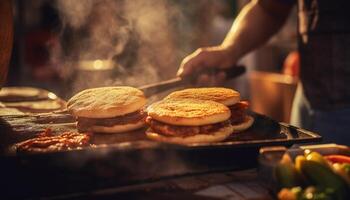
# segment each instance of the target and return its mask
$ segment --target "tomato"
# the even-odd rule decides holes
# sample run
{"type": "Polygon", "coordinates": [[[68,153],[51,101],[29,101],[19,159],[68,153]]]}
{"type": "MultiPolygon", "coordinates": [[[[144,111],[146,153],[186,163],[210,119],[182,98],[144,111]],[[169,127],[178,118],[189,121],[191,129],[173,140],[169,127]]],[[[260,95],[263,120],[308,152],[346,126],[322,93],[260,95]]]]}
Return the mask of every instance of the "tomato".
{"type": "Polygon", "coordinates": [[[328,156],[324,156],[327,160],[333,163],[349,163],[350,165],[350,158],[349,156],[341,155],[326,155],[328,156]]]}

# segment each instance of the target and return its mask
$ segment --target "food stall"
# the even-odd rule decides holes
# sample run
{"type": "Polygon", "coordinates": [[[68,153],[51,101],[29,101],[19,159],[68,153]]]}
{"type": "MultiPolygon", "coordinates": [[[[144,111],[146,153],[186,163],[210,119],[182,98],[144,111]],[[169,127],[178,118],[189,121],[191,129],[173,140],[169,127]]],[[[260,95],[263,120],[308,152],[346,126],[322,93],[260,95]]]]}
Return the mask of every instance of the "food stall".
{"type": "MultiPolygon", "coordinates": [[[[61,87],[40,87],[40,84],[29,86],[25,85],[7,86],[4,79],[0,94],[0,158],[1,196],[5,199],[45,198],[72,199],[166,199],[273,199],[277,198],[286,199],[289,194],[307,195],[335,195],[339,199],[346,197],[349,187],[349,170],[348,166],[350,151],[347,146],[332,144],[314,145],[322,141],[322,137],[317,133],[279,121],[268,115],[249,108],[247,101],[241,101],[239,92],[228,88],[195,88],[194,83],[195,77],[178,77],[154,73],[154,71],[134,68],[132,74],[127,66],[134,63],[123,57],[134,56],[133,51],[128,51],[126,55],[120,48],[136,47],[132,40],[120,42],[131,29],[122,21],[115,22],[123,28],[117,32],[110,32],[121,38],[116,48],[116,57],[110,57],[109,52],[96,45],[95,52],[77,56],[73,52],[70,58],[64,56],[68,51],[59,55],[68,60],[53,63],[65,65],[65,69],[57,69],[62,79],[47,73],[41,73],[43,68],[33,70],[38,80],[44,82],[43,75],[51,77],[61,87]],[[219,98],[226,95],[219,92],[227,91],[239,106],[201,99],[201,95],[219,98]],[[224,138],[202,141],[194,136],[211,138],[223,126],[230,127],[231,133],[224,138]],[[252,118],[250,125],[240,130],[232,128],[234,115],[243,117],[243,121],[252,118]],[[176,92],[184,92],[186,96],[196,94],[198,99],[175,98],[170,95],[182,95],[176,92]],[[135,120],[143,125],[130,128],[129,123],[136,124],[135,120]],[[315,183],[333,191],[320,190],[315,183]],[[322,185],[325,180],[330,180],[329,184],[322,185]],[[174,136],[174,130],[182,133],[174,136]],[[153,139],[158,130],[158,139],[153,139]],[[210,114],[212,118],[205,118],[210,114]]],[[[0,14],[8,26],[0,31],[1,75],[6,74],[12,47],[12,1],[7,0],[0,3],[0,14]],[[3,38],[3,33],[9,36],[3,38]]],[[[238,66],[220,71],[225,72],[227,81],[233,80],[247,72],[247,66],[238,66]]],[[[89,27],[85,31],[92,31],[91,41],[97,41],[94,34],[100,34],[100,30],[89,27]]],[[[95,6],[103,11],[113,4],[102,2],[95,6]]],[[[28,3],[17,1],[19,12],[28,3]]],[[[265,96],[259,93],[253,97],[255,102],[265,96]]],[[[103,23],[97,18],[87,18],[95,23],[103,23]]],[[[151,64],[142,59],[138,59],[137,64],[151,64]]],[[[167,63],[164,59],[154,58],[162,65],[167,63]]],[[[144,46],[140,43],[139,52],[145,52],[144,46]]],[[[209,70],[201,73],[218,73],[219,71],[209,70]]],[[[80,26],[74,21],[72,30],[80,26]]],[[[74,6],[67,3],[59,6],[74,6]]],[[[162,57],[170,52],[161,52],[162,57]]],[[[262,86],[257,83],[255,87],[262,86]]]]}

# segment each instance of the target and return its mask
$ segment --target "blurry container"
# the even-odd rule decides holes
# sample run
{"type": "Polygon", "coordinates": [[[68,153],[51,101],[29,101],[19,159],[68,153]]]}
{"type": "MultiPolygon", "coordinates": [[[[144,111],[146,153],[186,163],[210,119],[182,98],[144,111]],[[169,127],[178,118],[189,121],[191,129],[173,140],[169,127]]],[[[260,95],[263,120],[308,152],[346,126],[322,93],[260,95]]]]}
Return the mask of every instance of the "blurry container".
{"type": "Polygon", "coordinates": [[[74,85],[73,92],[75,93],[88,88],[99,87],[105,86],[108,85],[108,81],[112,80],[114,76],[114,72],[115,64],[112,60],[102,60],[96,59],[98,60],[83,60],[78,62],[77,66],[76,77],[74,81],[74,85]]]}
{"type": "Polygon", "coordinates": [[[248,78],[250,90],[250,97],[251,109],[256,112],[266,115],[278,121],[282,121],[288,123],[290,122],[290,117],[292,105],[293,100],[298,80],[297,78],[287,75],[277,73],[265,72],[253,71],[249,73],[248,78]]]}

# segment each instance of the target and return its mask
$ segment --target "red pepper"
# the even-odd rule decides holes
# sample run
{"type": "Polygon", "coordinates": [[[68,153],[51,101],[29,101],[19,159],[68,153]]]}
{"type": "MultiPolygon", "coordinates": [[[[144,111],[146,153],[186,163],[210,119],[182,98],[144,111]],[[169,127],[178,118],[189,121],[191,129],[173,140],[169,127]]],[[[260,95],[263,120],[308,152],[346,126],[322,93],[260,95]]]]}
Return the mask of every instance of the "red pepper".
{"type": "Polygon", "coordinates": [[[339,155],[326,155],[328,156],[324,156],[327,160],[333,163],[349,163],[350,165],[350,158],[349,156],[339,155]]]}

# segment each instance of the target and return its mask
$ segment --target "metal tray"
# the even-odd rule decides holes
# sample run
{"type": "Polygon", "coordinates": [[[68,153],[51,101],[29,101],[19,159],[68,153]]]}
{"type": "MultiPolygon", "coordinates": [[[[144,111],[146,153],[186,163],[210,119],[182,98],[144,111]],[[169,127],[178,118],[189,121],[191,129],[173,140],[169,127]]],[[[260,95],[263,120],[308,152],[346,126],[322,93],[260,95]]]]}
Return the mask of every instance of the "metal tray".
{"type": "MultiPolygon", "coordinates": [[[[50,153],[26,155],[11,154],[5,151],[0,157],[0,167],[1,187],[4,191],[2,195],[12,197],[29,197],[48,196],[86,192],[104,188],[119,187],[127,185],[143,183],[180,176],[218,171],[233,170],[256,167],[260,147],[275,145],[290,146],[297,143],[319,142],[321,138],[318,134],[288,125],[284,123],[279,123],[265,116],[252,112],[251,114],[255,119],[253,126],[249,129],[241,133],[235,134],[223,142],[208,144],[195,144],[184,146],[153,142],[146,139],[142,129],[132,133],[108,135],[94,134],[93,141],[98,147],[70,151],[50,153]]],[[[17,141],[12,133],[10,140],[5,140],[12,142],[17,141]]],[[[34,131],[26,138],[33,135],[34,131]]],[[[25,134],[22,129],[21,135],[25,134]]]]}

